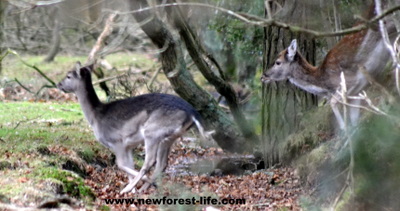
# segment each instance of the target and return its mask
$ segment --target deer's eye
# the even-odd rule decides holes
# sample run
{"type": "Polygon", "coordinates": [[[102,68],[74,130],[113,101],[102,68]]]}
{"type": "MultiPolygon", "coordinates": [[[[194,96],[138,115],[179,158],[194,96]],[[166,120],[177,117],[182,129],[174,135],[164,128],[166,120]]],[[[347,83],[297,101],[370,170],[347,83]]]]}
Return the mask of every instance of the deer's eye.
{"type": "Polygon", "coordinates": [[[281,65],[281,62],[280,61],[276,61],[275,64],[276,65],[281,65]]]}
{"type": "Polygon", "coordinates": [[[66,78],[69,79],[72,77],[69,75],[68,74],[66,78]]]}

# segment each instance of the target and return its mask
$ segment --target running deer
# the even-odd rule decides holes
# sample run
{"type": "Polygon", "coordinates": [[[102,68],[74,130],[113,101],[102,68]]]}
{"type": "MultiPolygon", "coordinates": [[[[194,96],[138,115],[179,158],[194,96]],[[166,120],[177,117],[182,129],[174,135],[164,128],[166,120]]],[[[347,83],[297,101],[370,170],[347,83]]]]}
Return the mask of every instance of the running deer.
{"type": "Polygon", "coordinates": [[[143,179],[145,182],[140,191],[147,189],[164,170],[167,165],[168,156],[170,148],[174,141],[185,133],[192,125],[196,125],[201,135],[204,139],[209,139],[212,132],[205,132],[201,123],[201,118],[199,114],[189,103],[178,97],[166,94],[146,94],[122,100],[115,101],[110,103],[102,103],[96,94],[92,84],[91,73],[93,66],[80,67],[80,63],[78,62],[75,70],[69,71],[66,76],[57,86],[62,91],[75,93],[85,116],[92,129],[97,140],[115,153],[118,167],[128,174],[129,183],[121,192],[134,192],[136,184],[143,179]],[[145,160],[143,166],[139,172],[134,169],[134,163],[132,155],[132,150],[144,142],[145,152],[145,160]],[[151,180],[145,176],[155,163],[155,167],[151,180]]]}
{"type": "MultiPolygon", "coordinates": [[[[320,66],[316,67],[307,62],[297,49],[297,41],[293,40],[287,49],[283,50],[278,56],[273,66],[263,74],[261,78],[262,82],[267,83],[271,81],[277,81],[288,80],[296,86],[306,91],[329,99],[334,113],[341,129],[345,128],[345,123],[341,115],[337,106],[337,96],[334,96],[340,87],[342,72],[344,76],[349,95],[358,94],[368,83],[366,75],[374,76],[383,71],[390,58],[389,52],[384,45],[380,32],[376,29],[367,29],[353,34],[347,35],[336,44],[328,53],[320,66]]],[[[350,115],[350,120],[353,125],[358,121],[359,113],[359,109],[352,107],[349,109],[350,115]]],[[[394,26],[389,26],[388,30],[391,40],[395,39],[396,31],[394,26]]],[[[357,105],[361,103],[359,100],[349,100],[349,103],[357,105]]]]}

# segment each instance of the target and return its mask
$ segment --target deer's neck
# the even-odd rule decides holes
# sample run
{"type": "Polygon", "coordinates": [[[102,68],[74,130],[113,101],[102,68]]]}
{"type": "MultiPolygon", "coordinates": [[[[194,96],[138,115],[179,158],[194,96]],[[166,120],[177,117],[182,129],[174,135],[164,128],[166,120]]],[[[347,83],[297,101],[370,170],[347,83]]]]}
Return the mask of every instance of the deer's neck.
{"type": "Polygon", "coordinates": [[[90,83],[86,83],[84,88],[79,90],[80,91],[76,92],[77,97],[82,109],[85,116],[90,125],[93,126],[95,122],[96,118],[96,112],[102,104],[99,99],[92,85],[91,80],[90,83]]]}
{"type": "Polygon", "coordinates": [[[292,78],[290,78],[290,82],[304,90],[311,93],[324,96],[329,95],[329,88],[325,82],[324,78],[324,72],[319,68],[310,64],[301,56],[299,59],[299,66],[295,67],[294,68],[292,72],[292,78]]]}

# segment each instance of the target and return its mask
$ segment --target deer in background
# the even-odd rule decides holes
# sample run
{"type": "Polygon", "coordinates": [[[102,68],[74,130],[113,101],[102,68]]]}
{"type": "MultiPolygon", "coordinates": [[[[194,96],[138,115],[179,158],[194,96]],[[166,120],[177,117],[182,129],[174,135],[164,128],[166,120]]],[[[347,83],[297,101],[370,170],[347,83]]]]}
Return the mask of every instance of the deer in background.
{"type": "MultiPolygon", "coordinates": [[[[320,66],[316,67],[307,62],[298,50],[297,41],[293,40],[287,49],[283,50],[278,56],[273,66],[262,75],[261,79],[263,83],[267,83],[271,81],[277,81],[288,80],[296,86],[306,91],[329,99],[334,113],[341,129],[345,128],[345,121],[341,115],[337,105],[338,102],[337,91],[340,87],[341,79],[341,74],[343,74],[346,82],[347,94],[351,95],[358,94],[368,83],[365,73],[372,77],[383,71],[390,58],[390,55],[383,42],[380,32],[376,29],[366,29],[356,33],[344,36],[328,53],[320,66]]],[[[357,123],[359,115],[359,109],[354,107],[349,108],[350,116],[350,120],[353,125],[357,123]]],[[[394,25],[392,24],[387,27],[391,40],[395,39],[396,31],[394,25]]],[[[349,99],[349,104],[359,105],[361,100],[349,99]]]]}
{"type": "Polygon", "coordinates": [[[93,130],[96,138],[100,143],[113,151],[116,156],[116,161],[119,168],[128,174],[129,183],[121,192],[134,192],[136,184],[142,179],[146,182],[139,191],[147,189],[164,170],[167,165],[169,151],[171,146],[176,139],[184,134],[192,125],[196,125],[201,135],[204,139],[209,139],[211,132],[205,132],[201,123],[201,119],[200,115],[189,103],[178,97],[166,94],[146,94],[105,104],[101,102],[96,94],[92,84],[91,73],[93,66],[80,67],[80,63],[77,63],[76,69],[68,72],[66,77],[56,86],[63,91],[75,93],[86,118],[93,130]],[[134,169],[134,161],[132,155],[132,150],[144,142],[145,154],[145,160],[143,166],[139,172],[134,169]],[[156,165],[151,179],[145,176],[154,164],[156,165]]]}

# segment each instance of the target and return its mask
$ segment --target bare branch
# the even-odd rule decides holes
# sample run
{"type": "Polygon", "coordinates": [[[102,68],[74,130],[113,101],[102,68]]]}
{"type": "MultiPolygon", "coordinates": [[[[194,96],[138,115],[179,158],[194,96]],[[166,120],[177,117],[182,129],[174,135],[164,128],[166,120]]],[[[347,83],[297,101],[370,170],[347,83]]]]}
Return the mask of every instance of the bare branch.
{"type": "Polygon", "coordinates": [[[312,36],[317,37],[326,37],[339,36],[357,32],[366,29],[370,26],[387,16],[400,9],[400,5],[390,8],[384,11],[378,15],[362,24],[346,29],[338,31],[332,32],[323,32],[317,31],[310,29],[303,28],[299,26],[292,25],[269,18],[267,19],[253,15],[244,13],[238,13],[228,9],[203,3],[190,3],[187,2],[183,3],[172,3],[157,5],[150,7],[145,7],[140,9],[127,12],[115,12],[122,15],[129,14],[138,13],[156,8],[168,7],[177,6],[189,6],[204,7],[220,11],[236,18],[246,23],[262,27],[269,26],[276,26],[282,28],[287,29],[293,32],[297,32],[306,33],[312,36]]]}
{"type": "Polygon", "coordinates": [[[35,5],[40,6],[47,6],[60,3],[64,1],[65,0],[48,0],[46,1],[39,1],[35,3],[35,5]]]}
{"type": "MultiPolygon", "coordinates": [[[[331,96],[337,100],[337,102],[338,102],[346,106],[362,109],[373,113],[375,114],[388,116],[389,115],[379,109],[375,110],[376,106],[368,107],[360,105],[352,104],[346,102],[334,95],[331,96]]],[[[371,103],[372,105],[372,102],[368,97],[365,93],[365,95],[360,93],[360,95],[358,96],[347,96],[348,99],[350,99],[365,100],[368,104],[371,103]],[[369,100],[366,100],[367,99],[369,100]]]]}
{"type": "Polygon", "coordinates": [[[92,63],[96,60],[96,56],[98,52],[103,46],[105,42],[104,40],[110,35],[113,29],[112,25],[117,15],[114,13],[115,14],[110,14],[107,20],[106,21],[105,26],[103,31],[98,38],[95,45],[94,46],[88,56],[87,63],[92,63]]]}

